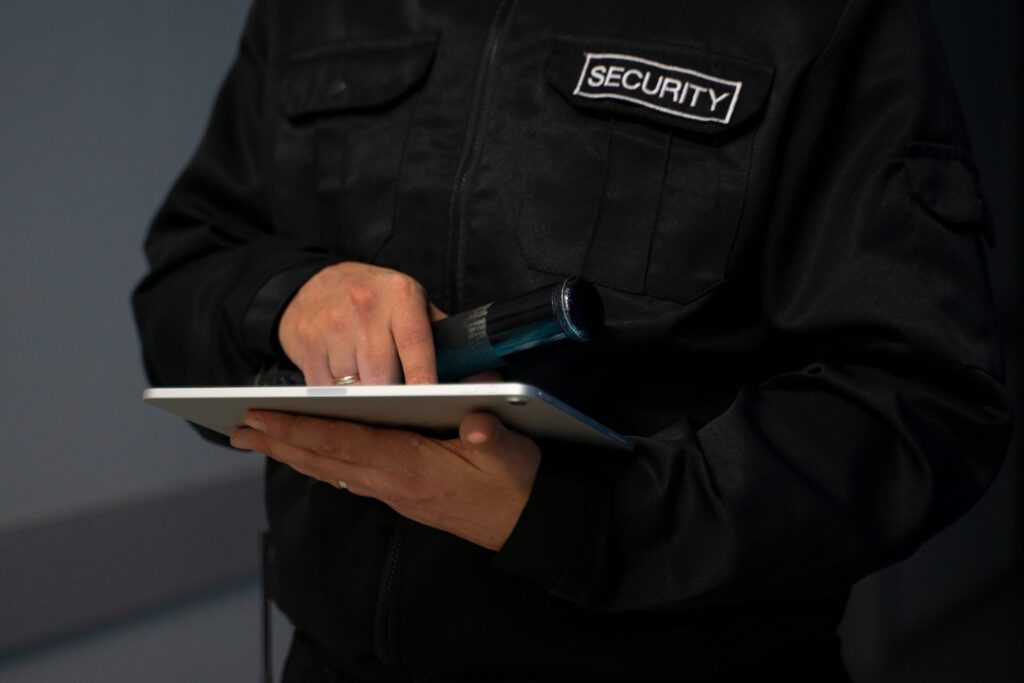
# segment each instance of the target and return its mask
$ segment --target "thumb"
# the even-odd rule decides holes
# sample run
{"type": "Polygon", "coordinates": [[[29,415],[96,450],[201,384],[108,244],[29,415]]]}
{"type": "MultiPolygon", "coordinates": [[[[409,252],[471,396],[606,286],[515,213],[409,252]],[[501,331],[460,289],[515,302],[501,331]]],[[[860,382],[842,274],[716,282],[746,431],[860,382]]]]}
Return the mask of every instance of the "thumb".
{"type": "Polygon", "coordinates": [[[537,444],[527,436],[508,428],[496,417],[487,413],[473,413],[465,418],[460,425],[460,446],[461,455],[481,470],[495,476],[520,491],[524,503],[533,485],[541,460],[541,451],[537,444]]]}
{"type": "Polygon", "coordinates": [[[489,451],[500,450],[503,442],[508,439],[509,431],[495,416],[487,413],[473,413],[464,418],[459,429],[460,439],[468,446],[479,451],[489,451]]]}
{"type": "Polygon", "coordinates": [[[489,470],[488,463],[496,465],[501,469],[519,469],[524,467],[534,473],[540,458],[540,449],[533,440],[519,432],[508,428],[496,417],[487,413],[472,413],[461,422],[459,431],[462,455],[489,470]]]}

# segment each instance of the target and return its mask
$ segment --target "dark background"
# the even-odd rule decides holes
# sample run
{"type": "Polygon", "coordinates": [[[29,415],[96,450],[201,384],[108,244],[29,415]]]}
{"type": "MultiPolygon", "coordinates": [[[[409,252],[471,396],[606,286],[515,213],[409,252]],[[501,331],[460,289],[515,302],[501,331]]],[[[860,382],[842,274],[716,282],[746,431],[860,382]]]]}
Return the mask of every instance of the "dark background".
{"type": "MultiPolygon", "coordinates": [[[[127,298],[144,269],[140,247],[150,216],[198,140],[216,88],[232,57],[249,0],[0,0],[0,365],[0,445],[0,681],[256,681],[259,661],[257,534],[262,525],[259,460],[200,443],[188,427],[140,405],[145,386],[127,298]]],[[[1024,456],[1019,435],[995,485],[972,511],[906,561],[858,584],[842,628],[847,662],[857,681],[1014,681],[1024,678],[1024,456]]],[[[1022,0],[930,0],[972,136],[984,191],[996,223],[997,249],[989,253],[1011,387],[1022,415],[1022,204],[1024,144],[1022,0]]],[[[279,614],[274,621],[278,664],[288,625],[279,614]]]]}
{"type": "Polygon", "coordinates": [[[1024,481],[1024,457],[1020,422],[1024,422],[1022,288],[1024,192],[1024,44],[1022,40],[1024,5],[1020,0],[930,0],[971,135],[983,189],[995,224],[997,248],[989,253],[993,290],[1000,321],[1009,383],[1018,422],[1011,451],[997,481],[982,500],[967,516],[920,549],[913,558],[862,582],[857,588],[844,625],[851,644],[847,660],[852,673],[862,672],[862,680],[921,681],[999,681],[1024,679],[1024,481]]]}

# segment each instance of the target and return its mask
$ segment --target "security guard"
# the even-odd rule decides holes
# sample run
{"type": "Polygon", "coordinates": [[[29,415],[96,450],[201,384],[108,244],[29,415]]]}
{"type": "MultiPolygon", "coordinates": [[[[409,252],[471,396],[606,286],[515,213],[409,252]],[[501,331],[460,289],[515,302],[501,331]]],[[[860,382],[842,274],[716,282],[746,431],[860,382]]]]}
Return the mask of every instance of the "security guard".
{"type": "Polygon", "coordinates": [[[273,548],[272,595],[298,629],[286,677],[290,680],[740,680],[789,674],[844,680],[835,631],[853,581],[908,554],[976,501],[999,467],[1011,429],[982,253],[988,227],[962,122],[932,27],[920,0],[742,0],[562,2],[527,0],[257,0],[203,141],[153,223],[146,247],[152,268],[134,298],[150,378],[157,385],[243,384],[266,363],[288,359],[314,384],[435,381],[430,320],[576,274],[597,283],[606,306],[606,334],[589,344],[554,350],[508,368],[504,378],[538,385],[636,442],[632,456],[531,439],[484,415],[470,415],[452,440],[272,413],[252,413],[231,442],[269,455],[266,489],[273,548]]]}

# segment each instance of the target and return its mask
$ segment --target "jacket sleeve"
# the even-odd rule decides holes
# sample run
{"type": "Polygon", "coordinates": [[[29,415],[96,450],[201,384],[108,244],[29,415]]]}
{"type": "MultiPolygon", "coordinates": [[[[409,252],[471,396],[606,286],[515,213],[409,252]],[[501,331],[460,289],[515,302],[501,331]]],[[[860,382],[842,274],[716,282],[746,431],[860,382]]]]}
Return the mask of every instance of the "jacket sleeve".
{"type": "Polygon", "coordinates": [[[271,3],[258,0],[251,10],[237,57],[219,93],[204,138],[152,223],[144,248],[152,270],[134,292],[133,305],[142,342],[147,373],[155,385],[213,385],[246,383],[264,362],[281,355],[276,339],[276,323],[283,308],[300,285],[319,269],[336,261],[325,249],[275,234],[266,204],[267,124],[265,96],[265,77],[270,61],[271,3]]]}
{"type": "Polygon", "coordinates": [[[788,359],[774,376],[750,380],[723,414],[701,425],[684,419],[659,434],[639,439],[634,457],[602,458],[586,453],[546,456],[524,515],[493,565],[533,580],[558,597],[598,610],[676,609],[697,604],[840,593],[865,574],[904,557],[973,504],[997,473],[1011,432],[982,250],[987,221],[980,204],[963,125],[929,20],[915,0],[850,1],[826,47],[807,71],[789,108],[788,137],[777,153],[778,197],[766,225],[759,277],[761,314],[766,331],[765,354],[788,359]]]}

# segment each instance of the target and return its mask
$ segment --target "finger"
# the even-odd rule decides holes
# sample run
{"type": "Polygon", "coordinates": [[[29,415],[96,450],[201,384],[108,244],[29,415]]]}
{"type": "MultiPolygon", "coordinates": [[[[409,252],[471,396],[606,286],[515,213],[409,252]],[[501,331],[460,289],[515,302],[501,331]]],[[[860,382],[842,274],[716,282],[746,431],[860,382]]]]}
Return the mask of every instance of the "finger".
{"type": "Polygon", "coordinates": [[[359,374],[359,365],[355,349],[351,347],[343,346],[336,344],[328,353],[328,357],[324,359],[329,368],[328,376],[326,384],[335,385],[338,379],[353,376],[359,376],[361,380],[362,378],[359,374]]]}
{"type": "Polygon", "coordinates": [[[368,332],[355,350],[356,364],[359,370],[361,384],[370,385],[399,384],[401,380],[401,368],[398,354],[395,348],[391,334],[386,328],[370,333],[368,332]]]}
{"type": "Polygon", "coordinates": [[[322,456],[334,458],[347,463],[364,466],[368,465],[376,448],[377,431],[357,423],[269,411],[250,411],[244,418],[245,425],[272,439],[322,456]]]}
{"type": "Polygon", "coordinates": [[[345,489],[357,495],[369,495],[369,491],[364,484],[366,470],[362,467],[343,462],[333,458],[315,453],[303,448],[274,439],[268,435],[250,428],[240,428],[230,436],[232,445],[238,448],[260,452],[288,466],[302,474],[340,489],[345,489]]]}
{"type": "Polygon", "coordinates": [[[334,376],[329,365],[328,358],[322,354],[317,356],[315,361],[298,364],[298,366],[302,372],[307,386],[325,386],[334,384],[334,376]]]}
{"type": "Polygon", "coordinates": [[[400,361],[406,384],[437,384],[437,378],[435,350],[432,331],[427,311],[421,305],[411,304],[393,309],[391,320],[391,330],[395,347],[400,361]]]}
{"type": "Polygon", "coordinates": [[[313,386],[324,385],[333,383],[327,356],[322,347],[312,344],[301,346],[301,351],[294,350],[288,357],[303,375],[306,386],[313,386]]]}
{"type": "Polygon", "coordinates": [[[231,437],[231,443],[234,447],[259,452],[264,454],[295,469],[315,478],[326,480],[330,476],[326,466],[329,458],[312,452],[306,449],[272,437],[255,429],[242,427],[235,431],[231,437]]]}

